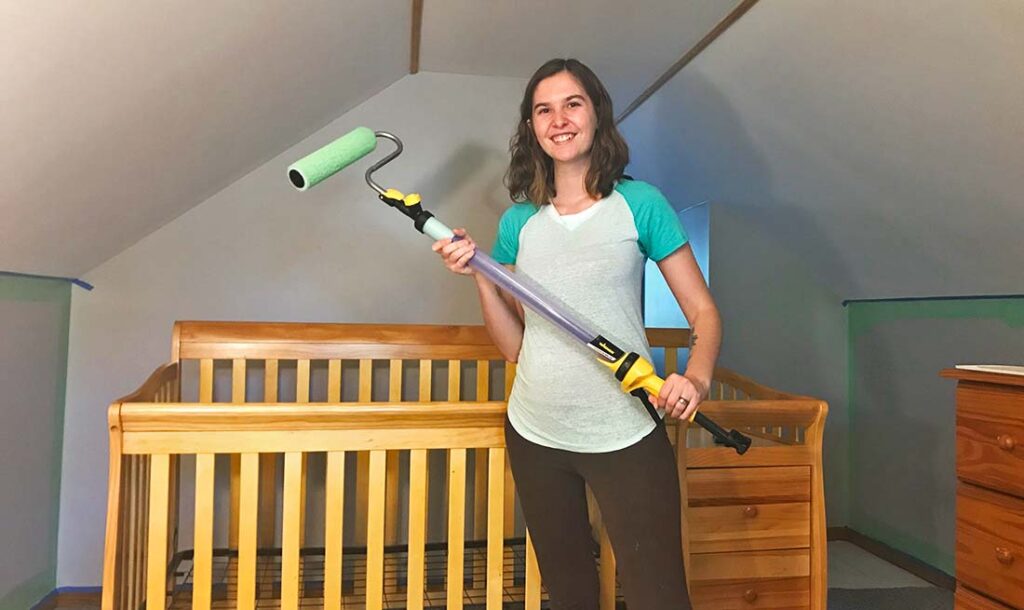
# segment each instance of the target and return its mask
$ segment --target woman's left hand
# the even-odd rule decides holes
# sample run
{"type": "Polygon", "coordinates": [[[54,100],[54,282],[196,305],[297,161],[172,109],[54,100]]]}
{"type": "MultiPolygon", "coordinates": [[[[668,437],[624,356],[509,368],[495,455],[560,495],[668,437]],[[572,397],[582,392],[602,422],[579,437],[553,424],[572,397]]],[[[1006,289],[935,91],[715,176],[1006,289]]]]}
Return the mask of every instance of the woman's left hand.
{"type": "Polygon", "coordinates": [[[682,419],[690,419],[708,393],[708,388],[698,380],[686,376],[673,373],[667,376],[658,397],[652,397],[652,402],[660,409],[664,409],[667,416],[682,419]]]}

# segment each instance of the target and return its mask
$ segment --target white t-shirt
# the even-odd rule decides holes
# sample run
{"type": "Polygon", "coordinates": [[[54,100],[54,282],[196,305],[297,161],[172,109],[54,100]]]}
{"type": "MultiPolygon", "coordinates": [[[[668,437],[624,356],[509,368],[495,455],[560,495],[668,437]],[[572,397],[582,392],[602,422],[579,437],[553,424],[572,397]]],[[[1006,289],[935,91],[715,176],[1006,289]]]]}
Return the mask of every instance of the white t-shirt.
{"type": "MultiPolygon", "coordinates": [[[[643,325],[641,291],[645,258],[660,260],[684,245],[688,241],[675,212],[659,190],[641,181],[620,181],[611,194],[578,214],[560,216],[552,205],[538,207],[530,203],[515,204],[502,216],[493,255],[499,263],[510,264],[565,304],[583,322],[627,352],[633,351],[650,360],[651,356],[643,325]]],[[[592,349],[527,308],[523,341],[508,407],[509,423],[527,440],[548,447],[583,453],[609,452],[628,447],[646,436],[656,425],[640,400],[623,392],[611,371],[598,360],[592,349]]]]}

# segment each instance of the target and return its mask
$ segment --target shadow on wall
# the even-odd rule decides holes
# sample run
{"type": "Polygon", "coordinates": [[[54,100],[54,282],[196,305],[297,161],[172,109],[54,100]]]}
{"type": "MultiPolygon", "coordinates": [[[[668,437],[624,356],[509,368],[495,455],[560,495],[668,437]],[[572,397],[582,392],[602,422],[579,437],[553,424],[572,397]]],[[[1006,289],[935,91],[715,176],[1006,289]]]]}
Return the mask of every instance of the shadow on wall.
{"type": "MultiPolygon", "coordinates": [[[[698,68],[682,72],[623,125],[630,135],[636,176],[659,184],[679,207],[710,199],[714,206],[727,206],[763,238],[800,258],[816,280],[840,295],[860,292],[860,279],[852,272],[849,256],[856,255],[839,249],[830,237],[849,215],[837,212],[823,200],[819,206],[794,200],[792,193],[826,193],[831,189],[824,181],[839,180],[857,182],[859,177],[831,166],[832,161],[818,159],[806,146],[813,133],[750,132],[728,98],[698,68]],[[784,171],[787,181],[800,181],[797,185],[779,182],[779,174],[784,171]],[[765,141],[777,147],[766,148],[765,141]]],[[[862,228],[865,245],[902,243],[901,230],[879,218],[862,228]]],[[[763,117],[756,123],[763,128],[770,118],[763,117]]]]}
{"type": "Polygon", "coordinates": [[[712,290],[723,316],[724,332],[721,363],[777,388],[824,398],[832,407],[826,432],[825,461],[830,524],[845,524],[846,450],[846,331],[844,314],[836,287],[849,281],[848,259],[828,238],[822,217],[786,198],[794,186],[778,183],[778,156],[788,153],[764,148],[763,139],[751,132],[729,98],[696,68],[684,71],[627,121],[637,177],[656,183],[677,206],[705,200],[711,201],[709,259],[712,290]]]}
{"type": "MultiPolygon", "coordinates": [[[[476,201],[500,216],[510,204],[507,193],[502,186],[502,180],[509,158],[493,148],[474,143],[468,143],[454,150],[440,166],[440,170],[421,185],[409,186],[410,191],[422,193],[427,208],[452,227],[461,226],[458,218],[445,219],[445,202],[461,200],[476,201]]],[[[478,234],[485,227],[474,227],[478,234]]],[[[422,155],[428,155],[431,151],[418,151],[422,155]]],[[[485,238],[484,233],[476,238],[485,238]]]]}
{"type": "MultiPolygon", "coordinates": [[[[839,286],[849,286],[854,278],[847,262],[849,255],[827,240],[822,218],[793,202],[782,199],[776,190],[791,190],[775,183],[772,167],[772,150],[761,150],[728,100],[712,82],[696,70],[681,74],[649,102],[652,107],[638,112],[635,126],[629,126],[633,137],[634,165],[638,174],[658,184],[677,205],[708,200],[712,202],[712,220],[727,218],[736,222],[711,233],[727,237],[729,244],[711,244],[716,259],[710,264],[723,272],[713,273],[713,287],[717,297],[734,301],[724,308],[747,318],[753,309],[775,308],[779,311],[802,311],[797,303],[809,282],[823,286],[839,298],[839,286]],[[722,208],[728,214],[716,214],[714,208],[722,208]],[[756,300],[742,295],[759,296],[756,300]]],[[[793,329],[807,337],[814,327],[794,318],[793,329]]]]}

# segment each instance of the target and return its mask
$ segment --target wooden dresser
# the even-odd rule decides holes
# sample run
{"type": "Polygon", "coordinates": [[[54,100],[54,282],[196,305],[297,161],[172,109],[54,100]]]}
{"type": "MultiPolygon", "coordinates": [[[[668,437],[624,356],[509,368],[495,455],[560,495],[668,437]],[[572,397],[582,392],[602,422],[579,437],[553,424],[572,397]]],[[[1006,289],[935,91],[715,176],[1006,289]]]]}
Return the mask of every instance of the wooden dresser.
{"type": "Polygon", "coordinates": [[[958,480],[956,518],[956,606],[957,610],[1024,609],[1024,376],[980,372],[957,369],[945,369],[941,376],[958,380],[956,391],[956,459],[958,480]]]}

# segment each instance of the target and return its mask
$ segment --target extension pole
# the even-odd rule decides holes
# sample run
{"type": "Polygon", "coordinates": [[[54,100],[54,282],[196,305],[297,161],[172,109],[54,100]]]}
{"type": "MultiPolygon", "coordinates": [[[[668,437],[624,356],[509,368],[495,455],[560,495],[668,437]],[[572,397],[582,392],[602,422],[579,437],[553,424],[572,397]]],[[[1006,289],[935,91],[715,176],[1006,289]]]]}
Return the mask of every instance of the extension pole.
{"type": "MultiPolygon", "coordinates": [[[[521,275],[512,272],[478,249],[467,264],[507,291],[523,304],[560,328],[595,352],[601,362],[612,371],[623,390],[639,399],[656,423],[661,423],[661,417],[649,400],[648,393],[657,397],[665,381],[656,374],[653,364],[635,352],[626,352],[581,322],[562,304],[521,275]]],[[[298,190],[304,191],[374,150],[377,138],[389,139],[397,145],[396,150],[369,168],[365,175],[366,182],[378,193],[381,200],[413,220],[415,228],[434,240],[459,238],[451,229],[422,207],[421,197],[414,193],[406,195],[394,189],[384,189],[372,179],[372,174],[399,155],[404,147],[396,136],[386,132],[374,132],[366,128],[358,128],[352,132],[297,162],[289,168],[289,179],[298,190]]],[[[710,432],[719,443],[733,448],[741,455],[750,447],[751,439],[736,430],[727,431],[697,410],[690,419],[710,432]]]]}

